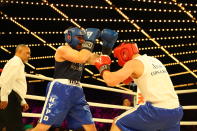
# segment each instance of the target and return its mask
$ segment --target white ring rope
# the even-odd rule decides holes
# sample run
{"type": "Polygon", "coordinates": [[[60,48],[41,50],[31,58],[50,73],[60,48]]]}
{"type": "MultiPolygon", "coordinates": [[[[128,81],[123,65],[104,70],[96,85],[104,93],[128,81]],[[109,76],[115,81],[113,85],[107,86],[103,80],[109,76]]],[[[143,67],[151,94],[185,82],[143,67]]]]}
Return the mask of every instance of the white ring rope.
{"type": "MultiPolygon", "coordinates": [[[[107,119],[97,118],[93,118],[93,121],[97,122],[106,123],[112,123],[113,121],[113,119],[107,119]]],[[[41,117],[41,114],[37,113],[22,113],[22,116],[25,117],[37,117],[35,118],[40,117],[41,117]]],[[[181,121],[180,124],[183,125],[197,125],[197,122],[195,121],[181,121]]]]}
{"type": "Polygon", "coordinates": [[[24,74],[26,75],[26,77],[38,79],[50,81],[53,81],[55,79],[48,77],[47,77],[43,75],[39,74],[39,75],[28,74],[24,74]]]}
{"type": "Polygon", "coordinates": [[[190,106],[182,106],[184,110],[196,110],[197,108],[197,106],[192,106],[194,105],[190,106]]]}
{"type": "Polygon", "coordinates": [[[184,121],[181,121],[180,124],[183,125],[197,125],[197,122],[195,121],[186,121],[188,122],[184,121]]]}
{"type": "MultiPolygon", "coordinates": [[[[130,90],[126,91],[124,90],[111,88],[102,86],[93,85],[89,84],[82,83],[80,84],[84,87],[90,88],[103,90],[108,91],[116,92],[120,93],[133,95],[135,96],[138,94],[130,90]]],[[[38,79],[50,81],[51,81],[55,80],[53,78],[44,76],[39,74],[39,75],[26,74],[26,77],[38,79]]],[[[177,90],[176,93],[179,94],[192,93],[196,93],[197,91],[197,89],[188,89],[190,90],[186,89],[188,90],[177,90]]]]}
{"type": "MultiPolygon", "coordinates": [[[[22,113],[22,116],[25,117],[33,117],[37,118],[41,117],[41,114],[37,113],[22,113]]],[[[92,119],[96,122],[108,123],[112,123],[114,121],[111,119],[106,119],[98,118],[94,118],[92,119]]]]}
{"type": "MultiPolygon", "coordinates": [[[[121,93],[126,94],[132,95],[136,95],[138,94],[130,90],[129,92],[129,90],[127,91],[124,90],[111,88],[102,86],[93,85],[89,84],[82,83],[80,84],[84,87],[96,89],[108,91],[121,93]]],[[[38,79],[50,81],[52,81],[55,79],[41,75],[38,75],[26,74],[26,77],[38,79]]]]}
{"type": "MultiPolygon", "coordinates": [[[[127,110],[133,108],[133,107],[122,106],[118,105],[107,104],[99,103],[92,102],[88,102],[89,105],[92,106],[99,107],[110,108],[123,109],[127,110]]],[[[41,96],[30,95],[26,95],[25,99],[26,98],[27,99],[38,100],[45,101],[45,97],[41,96]]],[[[188,110],[192,110],[197,109],[197,106],[183,106],[182,105],[183,109],[188,110]]]]}
{"type": "MultiPolygon", "coordinates": [[[[99,107],[110,108],[123,109],[127,110],[133,108],[133,107],[122,106],[118,105],[109,104],[97,103],[93,102],[89,102],[87,103],[91,106],[99,107]]],[[[24,98],[29,99],[36,100],[45,101],[45,98],[47,97],[40,96],[30,95],[26,95],[26,97],[24,98]]]]}
{"type": "Polygon", "coordinates": [[[179,94],[194,93],[196,93],[197,91],[197,89],[189,89],[185,90],[177,90],[176,93],[179,94]]]}

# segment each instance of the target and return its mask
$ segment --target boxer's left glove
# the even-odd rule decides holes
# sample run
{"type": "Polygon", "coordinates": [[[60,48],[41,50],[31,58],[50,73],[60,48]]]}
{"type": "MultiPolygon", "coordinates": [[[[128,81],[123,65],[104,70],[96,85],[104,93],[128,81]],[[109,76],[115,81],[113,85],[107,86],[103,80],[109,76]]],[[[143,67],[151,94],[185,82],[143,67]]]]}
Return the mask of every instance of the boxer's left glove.
{"type": "Polygon", "coordinates": [[[95,65],[96,67],[99,71],[102,77],[103,72],[108,70],[109,71],[110,71],[110,67],[111,61],[110,57],[106,55],[101,55],[100,57],[96,59],[95,65]]]}
{"type": "Polygon", "coordinates": [[[102,54],[105,55],[110,55],[112,51],[112,49],[115,43],[118,38],[118,34],[115,30],[107,29],[103,29],[101,33],[101,39],[103,43],[102,50],[102,54]]]}
{"type": "Polygon", "coordinates": [[[82,45],[82,49],[86,49],[92,52],[93,50],[96,39],[100,37],[100,30],[97,28],[87,28],[86,30],[86,34],[84,35],[84,39],[85,41],[82,45]]]}

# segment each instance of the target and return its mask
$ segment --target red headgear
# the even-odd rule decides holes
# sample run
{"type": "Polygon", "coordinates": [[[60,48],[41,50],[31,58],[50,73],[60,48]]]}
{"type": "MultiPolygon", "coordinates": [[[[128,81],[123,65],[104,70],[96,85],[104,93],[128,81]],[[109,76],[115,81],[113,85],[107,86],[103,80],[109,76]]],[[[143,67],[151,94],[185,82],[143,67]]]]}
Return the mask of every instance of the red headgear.
{"type": "Polygon", "coordinates": [[[128,61],[131,60],[133,55],[139,53],[139,51],[137,45],[138,44],[132,43],[122,43],[122,44],[115,48],[114,51],[114,57],[118,59],[118,63],[121,67],[122,66],[128,61]]]}

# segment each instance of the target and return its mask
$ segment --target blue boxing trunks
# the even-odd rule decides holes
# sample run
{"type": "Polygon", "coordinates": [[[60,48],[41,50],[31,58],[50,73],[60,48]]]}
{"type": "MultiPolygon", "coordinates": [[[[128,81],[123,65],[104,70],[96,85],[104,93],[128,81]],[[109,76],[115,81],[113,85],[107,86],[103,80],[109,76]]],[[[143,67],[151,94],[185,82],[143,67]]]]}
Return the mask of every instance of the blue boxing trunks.
{"type": "Polygon", "coordinates": [[[180,120],[181,120],[183,115],[183,111],[182,107],[180,107],[173,109],[165,109],[152,106],[153,105],[149,102],[145,102],[147,103],[145,105],[141,105],[137,107],[127,111],[118,117],[115,123],[122,131],[180,131],[180,120]]]}
{"type": "Polygon", "coordinates": [[[68,121],[68,125],[70,129],[76,129],[82,127],[82,125],[87,124],[93,124],[92,116],[90,110],[84,95],[83,88],[81,87],[79,82],[73,81],[66,79],[58,79],[51,82],[50,81],[47,87],[47,95],[46,99],[41,116],[40,121],[40,123],[46,124],[47,125],[60,126],[63,121],[66,120],[68,121]]]}

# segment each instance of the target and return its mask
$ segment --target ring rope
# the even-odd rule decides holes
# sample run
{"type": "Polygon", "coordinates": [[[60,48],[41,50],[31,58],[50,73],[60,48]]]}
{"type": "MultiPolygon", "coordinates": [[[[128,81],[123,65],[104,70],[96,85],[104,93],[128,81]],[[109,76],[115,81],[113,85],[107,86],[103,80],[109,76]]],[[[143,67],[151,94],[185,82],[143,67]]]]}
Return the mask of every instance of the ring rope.
{"type": "Polygon", "coordinates": [[[197,89],[189,89],[185,90],[177,90],[176,93],[179,94],[192,93],[196,93],[197,91],[197,89]]]}
{"type": "MultiPolygon", "coordinates": [[[[89,84],[81,83],[83,87],[85,87],[90,88],[103,90],[108,91],[116,92],[120,93],[133,95],[135,96],[138,94],[134,92],[133,91],[128,89],[127,91],[124,90],[111,88],[102,86],[93,85],[89,84]]],[[[50,77],[47,77],[43,75],[38,74],[40,75],[38,75],[26,74],[26,77],[39,79],[44,80],[53,81],[54,79],[50,77]]],[[[192,93],[196,93],[197,91],[197,89],[189,89],[185,90],[177,90],[176,93],[179,94],[192,93]]]]}
{"type": "MultiPolygon", "coordinates": [[[[113,119],[107,119],[97,118],[93,118],[93,121],[97,122],[106,123],[112,123],[113,121],[113,119]]],[[[37,113],[22,113],[22,116],[25,117],[41,117],[41,114],[37,113]]],[[[183,125],[197,125],[197,122],[195,121],[181,121],[180,124],[183,125]]]]}
{"type": "MultiPolygon", "coordinates": [[[[111,88],[102,86],[93,85],[89,84],[82,83],[80,84],[84,87],[90,88],[103,90],[108,91],[121,93],[125,94],[134,95],[136,96],[138,94],[130,90],[125,91],[125,90],[111,88]]],[[[38,75],[26,74],[26,77],[39,79],[44,80],[52,81],[55,79],[41,75],[38,75]]]]}
{"type": "MultiPolygon", "coordinates": [[[[124,109],[128,110],[129,109],[134,108],[132,107],[123,106],[110,104],[97,103],[93,102],[89,102],[87,103],[91,106],[100,107],[109,108],[124,109]]],[[[24,98],[29,99],[36,100],[45,101],[45,98],[47,97],[40,96],[30,95],[26,95],[26,97],[24,98]]]]}
{"type": "MultiPolygon", "coordinates": [[[[110,108],[123,109],[127,110],[133,108],[133,107],[122,106],[118,105],[109,104],[97,103],[93,102],[89,102],[87,103],[91,106],[99,107],[110,108]]],[[[45,98],[47,97],[40,96],[30,95],[26,95],[25,99],[26,98],[27,99],[38,100],[45,101],[45,98]]],[[[183,106],[182,105],[183,109],[187,110],[192,109],[190,110],[197,109],[197,106],[183,106]]]]}

